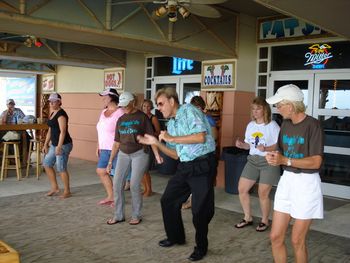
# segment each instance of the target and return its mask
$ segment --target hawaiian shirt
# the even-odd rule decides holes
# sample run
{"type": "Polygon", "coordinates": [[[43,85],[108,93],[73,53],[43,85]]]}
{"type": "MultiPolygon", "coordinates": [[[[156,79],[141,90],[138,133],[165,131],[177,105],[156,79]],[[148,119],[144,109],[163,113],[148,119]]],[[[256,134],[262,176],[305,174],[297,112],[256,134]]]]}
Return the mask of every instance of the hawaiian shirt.
{"type": "Polygon", "coordinates": [[[25,115],[22,110],[18,108],[14,108],[13,110],[13,114],[9,114],[7,110],[4,111],[1,115],[0,119],[2,119],[5,114],[7,113],[6,119],[6,123],[9,124],[13,124],[17,123],[18,119],[22,119],[26,116],[25,115]]]}
{"type": "Polygon", "coordinates": [[[169,120],[167,127],[168,133],[172,136],[184,136],[204,132],[206,133],[206,139],[204,143],[192,144],[183,144],[167,143],[168,147],[173,149],[175,148],[181,162],[191,161],[201,156],[211,152],[215,151],[215,142],[211,134],[211,128],[209,123],[206,117],[203,112],[202,112],[191,104],[186,104],[179,107],[176,114],[175,118],[169,120]]]}

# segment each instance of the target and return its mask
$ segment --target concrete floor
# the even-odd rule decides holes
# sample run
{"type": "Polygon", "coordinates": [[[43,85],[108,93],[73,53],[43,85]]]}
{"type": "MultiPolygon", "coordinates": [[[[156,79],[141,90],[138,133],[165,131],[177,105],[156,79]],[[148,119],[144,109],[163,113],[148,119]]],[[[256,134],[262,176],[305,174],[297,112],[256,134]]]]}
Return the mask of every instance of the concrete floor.
{"type": "MultiPolygon", "coordinates": [[[[187,244],[166,249],[158,247],[157,242],[164,237],[159,200],[169,177],[153,173],[152,178],[153,189],[156,194],[149,198],[145,198],[143,211],[144,217],[143,223],[135,227],[131,227],[126,223],[120,225],[108,226],[104,223],[112,213],[111,208],[102,207],[95,205],[104,195],[103,189],[95,172],[95,163],[76,159],[72,159],[69,166],[73,197],[63,201],[52,198],[45,197],[44,193],[49,187],[47,178],[44,173],[38,181],[33,175],[18,182],[13,174],[0,183],[0,238],[20,252],[22,262],[182,262],[186,262],[187,256],[191,253],[194,242],[194,232],[191,222],[191,215],[190,210],[185,210],[183,214],[187,237],[187,244]]],[[[216,189],[216,213],[210,227],[208,255],[203,262],[272,262],[268,232],[258,233],[252,228],[237,230],[233,226],[242,216],[241,208],[237,195],[227,194],[223,189],[216,189]]],[[[350,204],[349,200],[340,200],[325,198],[325,220],[315,220],[312,225],[308,241],[310,252],[310,262],[350,262],[350,225],[349,220],[350,204]]],[[[255,217],[260,217],[259,205],[257,197],[252,196],[252,210],[255,217]]],[[[289,262],[294,262],[288,240],[289,262]]],[[[130,196],[127,192],[127,214],[130,209],[130,196]]],[[[260,219],[255,218],[255,223],[260,219]]]]}

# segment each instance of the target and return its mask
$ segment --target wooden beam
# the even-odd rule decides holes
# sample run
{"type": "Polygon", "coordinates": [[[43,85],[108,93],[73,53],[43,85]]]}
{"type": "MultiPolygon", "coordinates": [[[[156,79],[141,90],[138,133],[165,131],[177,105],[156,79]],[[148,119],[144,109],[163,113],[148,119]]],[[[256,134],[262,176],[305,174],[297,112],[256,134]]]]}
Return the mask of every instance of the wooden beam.
{"type": "MultiPolygon", "coordinates": [[[[196,16],[193,16],[194,20],[200,25],[204,27],[209,34],[210,34],[219,42],[229,50],[231,51],[234,56],[236,56],[236,52],[235,49],[228,45],[225,40],[224,40],[208,27],[196,16]]],[[[234,38],[237,38],[237,34],[236,37],[234,38]]]]}
{"type": "Polygon", "coordinates": [[[27,14],[30,15],[44,6],[50,2],[52,0],[44,0],[40,2],[34,6],[29,10],[28,10],[27,14]]]}
{"type": "MultiPolygon", "coordinates": [[[[147,9],[146,9],[142,3],[139,4],[142,9],[145,13],[146,15],[155,27],[160,34],[164,40],[169,41],[166,37],[164,33],[156,22],[152,17],[151,14],[150,15],[147,9]]],[[[172,37],[171,38],[172,40],[172,37]]]]}
{"type": "Polygon", "coordinates": [[[137,14],[140,10],[141,12],[141,7],[139,7],[137,8],[122,19],[116,23],[112,26],[112,30],[116,29],[118,27],[124,23],[130,18],[137,14]]]}
{"type": "Polygon", "coordinates": [[[203,29],[200,29],[195,32],[190,33],[181,37],[175,39],[174,41],[178,42],[186,39],[190,37],[194,36],[203,32],[207,30],[206,28],[201,28],[203,29]]]}
{"type": "Polygon", "coordinates": [[[2,8],[8,11],[12,12],[19,13],[19,9],[18,9],[15,7],[6,2],[7,1],[0,0],[0,8],[2,8]]]}
{"type": "Polygon", "coordinates": [[[105,29],[105,27],[103,23],[99,20],[92,10],[88,8],[88,6],[82,1],[84,0],[77,0],[77,1],[83,8],[93,19],[95,22],[103,28],[105,29]]]}
{"type": "Polygon", "coordinates": [[[111,24],[112,10],[112,0],[106,0],[106,14],[105,23],[105,27],[107,30],[111,30],[112,28],[111,24]]]}
{"type": "Polygon", "coordinates": [[[42,43],[48,48],[51,53],[52,53],[57,57],[59,57],[58,53],[47,43],[46,39],[42,39],[42,43]]]}
{"type": "Polygon", "coordinates": [[[20,0],[19,6],[20,8],[20,14],[25,15],[26,13],[26,1],[24,0],[20,0]]]}
{"type": "Polygon", "coordinates": [[[126,67],[126,66],[125,62],[123,62],[119,59],[113,56],[107,52],[103,50],[103,49],[99,47],[95,47],[96,50],[103,54],[112,59],[116,62],[120,64],[122,67],[126,67]]]}
{"type": "MultiPolygon", "coordinates": [[[[232,52],[228,52],[222,49],[217,48],[213,49],[208,49],[200,46],[194,47],[193,45],[179,44],[175,42],[163,41],[165,40],[147,38],[141,35],[137,36],[120,33],[116,31],[110,31],[79,25],[47,20],[38,18],[34,18],[17,14],[5,12],[0,12],[0,20],[10,21],[14,23],[26,24],[30,30],[33,30],[39,28],[50,29],[47,31],[43,31],[40,37],[51,39],[55,34],[55,39],[59,41],[81,43],[81,36],[84,36],[84,44],[102,46],[110,48],[126,50],[133,52],[141,52],[156,53],[158,49],[173,48],[178,50],[173,52],[181,52],[181,49],[184,49],[184,53],[189,52],[198,60],[202,57],[228,58],[232,57],[232,52]],[[123,44],[119,45],[118,42],[123,43],[124,40],[129,41],[133,44],[137,41],[137,47],[136,45],[125,47],[123,44]],[[94,40],[92,43],[91,39],[85,37],[94,35],[94,40]],[[115,44],[111,44],[110,40],[113,39],[115,44]],[[61,35],[56,38],[58,31],[61,35]],[[98,41],[103,38],[107,41],[98,41]]],[[[17,34],[33,33],[27,31],[23,28],[16,31],[17,34]]],[[[8,32],[6,28],[0,26],[4,32],[8,32]]],[[[170,53],[164,52],[162,54],[168,54],[170,53]]]]}

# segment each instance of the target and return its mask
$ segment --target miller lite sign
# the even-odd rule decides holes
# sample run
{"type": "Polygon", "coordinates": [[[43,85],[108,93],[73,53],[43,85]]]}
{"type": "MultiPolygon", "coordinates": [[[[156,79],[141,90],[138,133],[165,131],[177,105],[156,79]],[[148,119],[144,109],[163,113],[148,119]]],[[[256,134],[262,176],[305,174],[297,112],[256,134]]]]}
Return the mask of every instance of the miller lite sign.
{"type": "Polygon", "coordinates": [[[328,50],[332,47],[328,44],[314,44],[307,48],[311,51],[305,53],[305,57],[306,61],[304,65],[305,66],[311,65],[312,69],[324,69],[329,60],[329,59],[333,58],[333,54],[328,50]]]}

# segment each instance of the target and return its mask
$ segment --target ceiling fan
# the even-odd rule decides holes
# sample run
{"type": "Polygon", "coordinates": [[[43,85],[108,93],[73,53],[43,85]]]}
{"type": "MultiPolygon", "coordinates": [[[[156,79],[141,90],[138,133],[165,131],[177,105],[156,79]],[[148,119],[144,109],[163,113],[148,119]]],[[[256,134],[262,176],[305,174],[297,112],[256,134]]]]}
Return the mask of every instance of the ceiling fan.
{"type": "Polygon", "coordinates": [[[139,3],[148,3],[161,4],[161,6],[157,8],[152,12],[152,16],[156,19],[161,18],[167,15],[170,22],[177,22],[177,14],[179,13],[184,19],[190,16],[191,13],[198,16],[213,18],[218,18],[221,16],[220,12],[213,7],[209,6],[211,4],[218,4],[226,2],[228,0],[158,0],[160,1],[154,0],[131,0],[127,1],[112,2],[112,5],[130,4],[139,3]]]}

